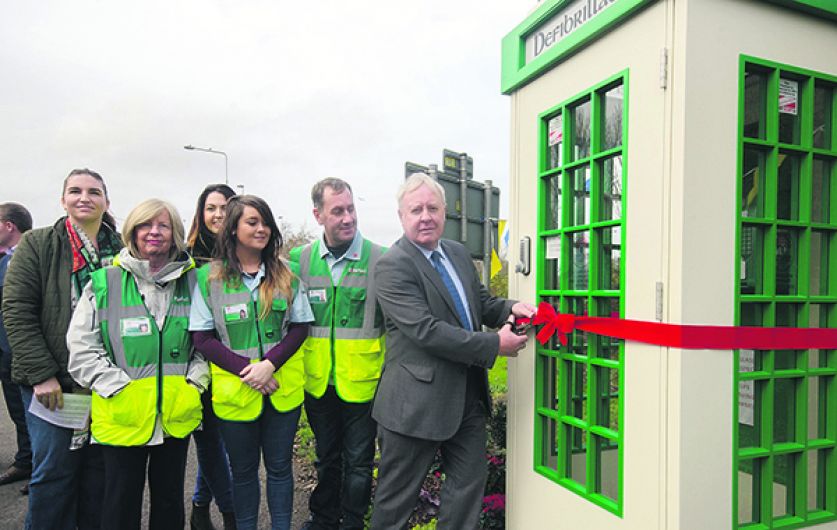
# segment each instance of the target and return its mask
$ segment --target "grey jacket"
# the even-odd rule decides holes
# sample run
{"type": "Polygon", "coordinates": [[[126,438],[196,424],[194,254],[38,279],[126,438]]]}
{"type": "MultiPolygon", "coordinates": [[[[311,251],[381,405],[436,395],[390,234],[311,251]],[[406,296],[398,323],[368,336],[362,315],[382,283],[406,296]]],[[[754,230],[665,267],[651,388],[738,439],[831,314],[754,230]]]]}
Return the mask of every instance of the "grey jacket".
{"type": "MultiPolygon", "coordinates": [[[[66,337],[69,353],[68,371],[78,384],[91,389],[104,398],[111,397],[128,385],[130,378],[125,372],[111,361],[105,348],[100,329],[92,283],[87,283],[73,315],[66,337]]],[[[134,258],[125,248],[121,250],[117,265],[131,273],[150,313],[154,318],[159,329],[163,326],[177,279],[181,277],[192,264],[191,259],[183,259],[169,263],[153,275],[148,268],[148,261],[134,258]]],[[[193,350],[186,379],[203,391],[209,385],[209,366],[199,353],[193,350]]]]}
{"type": "MultiPolygon", "coordinates": [[[[422,253],[408,240],[402,237],[378,262],[374,275],[379,302],[385,317],[387,351],[384,367],[373,406],[373,418],[383,427],[407,436],[431,440],[449,439],[459,428],[464,408],[468,366],[483,367],[484,389],[487,394],[488,385],[485,370],[493,365],[499,350],[499,338],[497,333],[467,330],[459,323],[453,302],[439,275],[422,253]]],[[[442,239],[441,244],[445,253],[451,260],[463,284],[475,329],[482,326],[499,327],[510,313],[514,301],[492,297],[480,283],[467,249],[457,242],[442,239]]],[[[484,395],[485,402],[490,403],[489,395],[484,395]]]]}

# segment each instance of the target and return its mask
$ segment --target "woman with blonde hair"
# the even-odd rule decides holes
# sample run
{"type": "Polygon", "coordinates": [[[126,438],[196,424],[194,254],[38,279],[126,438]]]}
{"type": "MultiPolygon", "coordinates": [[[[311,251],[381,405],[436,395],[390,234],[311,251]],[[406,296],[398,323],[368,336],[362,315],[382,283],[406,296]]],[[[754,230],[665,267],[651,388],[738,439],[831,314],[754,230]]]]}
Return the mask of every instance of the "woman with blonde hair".
{"type": "Polygon", "coordinates": [[[290,529],[293,498],[292,449],[303,397],[304,371],[302,355],[295,355],[306,336],[313,315],[302,285],[279,255],[282,238],[269,206],[260,198],[250,195],[232,197],[227,206],[227,217],[217,240],[216,259],[199,270],[190,319],[190,327],[196,347],[211,363],[213,386],[212,408],[220,421],[220,426],[232,470],[236,526],[240,530],[257,528],[260,493],[258,469],[263,454],[267,475],[267,502],[273,529],[290,529]]]}
{"type": "Polygon", "coordinates": [[[176,209],[168,202],[149,198],[130,211],[124,226],[123,241],[125,245],[112,267],[96,271],[82,293],[67,334],[67,341],[70,352],[68,370],[79,384],[92,390],[91,431],[94,443],[101,444],[105,467],[105,492],[102,501],[102,528],[140,529],[143,494],[147,475],[151,494],[150,529],[182,529],[185,521],[183,502],[184,478],[189,435],[201,422],[200,394],[208,385],[209,376],[207,363],[195,353],[187,327],[192,288],[196,285],[194,262],[185,250],[184,228],[176,209]]]}

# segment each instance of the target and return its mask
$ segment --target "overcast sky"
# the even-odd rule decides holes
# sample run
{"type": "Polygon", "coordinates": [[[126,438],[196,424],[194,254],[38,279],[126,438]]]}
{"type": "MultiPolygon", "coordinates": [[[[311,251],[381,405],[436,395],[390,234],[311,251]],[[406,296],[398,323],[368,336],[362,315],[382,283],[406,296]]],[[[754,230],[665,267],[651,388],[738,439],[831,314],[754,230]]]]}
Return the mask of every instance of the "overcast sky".
{"type": "Polygon", "coordinates": [[[186,143],[228,152],[230,184],[266,198],[276,215],[295,225],[316,226],[310,213],[310,187],[326,175],[344,178],[354,186],[360,227],[367,236],[387,245],[401,234],[393,198],[407,161],[441,164],[442,148],[465,151],[475,158],[475,179],[490,179],[500,187],[504,213],[508,199],[509,99],[499,93],[501,39],[535,7],[535,0],[426,0],[414,1],[370,0],[303,2],[272,1],[148,0],[141,2],[73,0],[31,2],[6,2],[0,22],[2,192],[0,201],[18,201],[31,209],[36,226],[51,223],[63,213],[58,203],[62,178],[74,167],[88,167],[102,173],[109,187],[112,211],[121,220],[142,198],[157,197],[171,200],[187,220],[193,213],[197,196],[207,183],[224,182],[224,157],[182,149],[186,143]]]}

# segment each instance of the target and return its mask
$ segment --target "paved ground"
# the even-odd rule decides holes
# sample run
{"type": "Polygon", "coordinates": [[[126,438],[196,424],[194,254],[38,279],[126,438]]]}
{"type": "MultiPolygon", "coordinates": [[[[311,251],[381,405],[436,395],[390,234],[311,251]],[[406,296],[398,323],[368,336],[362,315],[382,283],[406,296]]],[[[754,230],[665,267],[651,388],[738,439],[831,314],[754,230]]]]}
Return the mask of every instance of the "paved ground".
{"type": "MultiPolygon", "coordinates": [[[[27,507],[27,498],[18,492],[23,482],[8,485],[0,486],[0,530],[23,528],[27,507]]],[[[14,427],[8,416],[4,403],[0,397],[0,469],[5,469],[12,461],[16,446],[14,427]]],[[[293,523],[292,527],[297,530],[307,517],[307,499],[309,492],[307,487],[300,486],[295,493],[293,523]]],[[[191,495],[195,481],[196,465],[194,445],[190,444],[186,483],[184,494],[184,503],[186,507],[187,527],[190,510],[191,495]]],[[[260,529],[269,529],[269,521],[267,508],[262,493],[262,504],[260,512],[260,529]]],[[[212,514],[213,520],[218,529],[223,528],[220,515],[213,504],[212,514]]],[[[146,491],[143,528],[147,528],[147,516],[148,494],[146,491]]],[[[310,474],[310,470],[304,469],[300,470],[295,463],[295,475],[310,474]]],[[[264,477],[262,477],[262,487],[264,487],[264,477]]]]}

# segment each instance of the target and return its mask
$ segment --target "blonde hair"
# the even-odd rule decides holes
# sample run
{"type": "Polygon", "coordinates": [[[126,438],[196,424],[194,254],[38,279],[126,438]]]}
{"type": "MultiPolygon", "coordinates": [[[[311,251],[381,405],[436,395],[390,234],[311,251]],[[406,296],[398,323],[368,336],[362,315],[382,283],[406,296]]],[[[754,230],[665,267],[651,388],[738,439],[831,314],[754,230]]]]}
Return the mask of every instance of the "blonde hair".
{"type": "Polygon", "coordinates": [[[401,207],[401,202],[404,196],[422,186],[426,186],[438,196],[444,206],[446,204],[445,193],[444,189],[435,179],[424,173],[413,173],[405,180],[399,188],[396,195],[399,212],[401,207]]]}
{"type": "Polygon", "coordinates": [[[140,254],[135,241],[135,233],[138,226],[151,221],[163,212],[169,213],[172,231],[172,245],[168,257],[173,258],[185,250],[185,228],[177,210],[171,203],[158,199],[148,199],[135,206],[128,215],[123,226],[122,237],[123,242],[132,256],[139,258],[140,254]]]}

